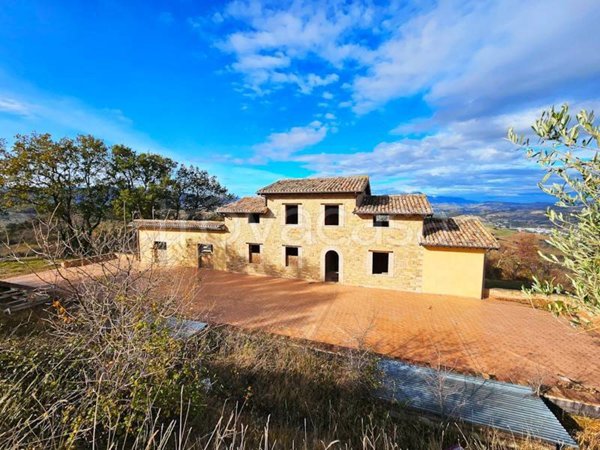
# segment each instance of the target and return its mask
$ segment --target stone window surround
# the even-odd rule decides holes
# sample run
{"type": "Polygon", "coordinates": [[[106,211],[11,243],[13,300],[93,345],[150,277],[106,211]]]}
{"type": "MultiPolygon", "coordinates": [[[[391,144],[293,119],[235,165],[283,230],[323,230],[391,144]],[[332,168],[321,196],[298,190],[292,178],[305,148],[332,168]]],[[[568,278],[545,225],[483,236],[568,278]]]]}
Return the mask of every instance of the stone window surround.
{"type": "Polygon", "coordinates": [[[247,242],[248,248],[248,259],[247,264],[261,264],[262,262],[262,256],[263,250],[262,248],[263,244],[254,242],[247,242]],[[251,254],[257,254],[259,259],[259,261],[252,261],[251,254]],[[251,252],[251,250],[253,246],[257,246],[259,251],[257,252],[251,252]]]}
{"type": "Polygon", "coordinates": [[[389,214],[385,214],[383,213],[381,214],[375,214],[372,216],[371,225],[372,228],[390,228],[393,215],[389,214]],[[379,215],[380,216],[388,216],[387,225],[375,225],[376,221],[376,217],[379,215]]]}
{"type": "Polygon", "coordinates": [[[290,247],[297,248],[298,250],[298,266],[296,267],[300,268],[302,267],[303,257],[302,247],[299,245],[291,245],[283,244],[282,247],[282,255],[283,267],[286,268],[290,266],[286,266],[286,248],[290,247]]]}
{"type": "Polygon", "coordinates": [[[335,228],[344,226],[345,216],[345,211],[343,203],[335,202],[321,202],[322,210],[322,217],[320,218],[320,222],[324,227],[329,228],[335,228]],[[327,225],[323,222],[325,222],[325,212],[326,206],[338,206],[338,225],[327,225]]]}
{"type": "Polygon", "coordinates": [[[303,224],[302,215],[302,203],[294,202],[285,202],[287,203],[282,203],[282,210],[283,208],[282,217],[282,222],[283,226],[290,227],[298,227],[302,225],[303,224]],[[297,206],[298,216],[298,223],[296,224],[288,224],[286,223],[287,215],[287,206],[297,206]]]}
{"type": "Polygon", "coordinates": [[[369,251],[369,256],[367,259],[367,268],[368,272],[367,272],[370,276],[377,277],[394,277],[394,252],[389,250],[374,249],[369,251]],[[389,253],[388,266],[388,273],[374,274],[373,272],[373,253],[389,253]]]}

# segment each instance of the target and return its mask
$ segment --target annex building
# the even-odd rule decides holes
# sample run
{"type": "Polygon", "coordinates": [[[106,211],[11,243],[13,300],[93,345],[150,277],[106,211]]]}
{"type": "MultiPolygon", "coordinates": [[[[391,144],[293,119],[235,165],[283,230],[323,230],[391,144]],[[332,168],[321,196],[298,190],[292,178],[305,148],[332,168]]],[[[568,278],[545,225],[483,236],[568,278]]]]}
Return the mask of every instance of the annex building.
{"type": "Polygon", "coordinates": [[[204,268],[260,275],[267,275],[390,289],[481,298],[483,288],[485,255],[487,250],[497,248],[497,241],[478,219],[472,217],[436,218],[426,196],[419,194],[391,195],[372,195],[368,175],[341,177],[294,179],[281,180],[259,190],[255,197],[246,197],[218,209],[223,221],[134,220],[138,232],[140,259],[142,263],[204,268]]]}

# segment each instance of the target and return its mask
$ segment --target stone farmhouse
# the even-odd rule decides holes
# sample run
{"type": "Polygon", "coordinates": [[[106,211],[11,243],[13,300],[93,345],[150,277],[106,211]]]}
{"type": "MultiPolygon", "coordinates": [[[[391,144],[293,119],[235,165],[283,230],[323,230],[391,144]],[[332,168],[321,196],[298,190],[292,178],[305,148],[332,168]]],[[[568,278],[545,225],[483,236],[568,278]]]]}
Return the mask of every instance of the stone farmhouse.
{"type": "Polygon", "coordinates": [[[261,275],[268,275],[417,292],[482,298],[486,250],[497,248],[498,243],[476,217],[435,218],[427,196],[419,194],[393,195],[372,195],[368,175],[341,177],[294,179],[281,180],[259,190],[256,196],[243,198],[216,210],[224,217],[223,221],[157,220],[134,220],[138,232],[140,259],[142,263],[205,268],[261,275]]]}

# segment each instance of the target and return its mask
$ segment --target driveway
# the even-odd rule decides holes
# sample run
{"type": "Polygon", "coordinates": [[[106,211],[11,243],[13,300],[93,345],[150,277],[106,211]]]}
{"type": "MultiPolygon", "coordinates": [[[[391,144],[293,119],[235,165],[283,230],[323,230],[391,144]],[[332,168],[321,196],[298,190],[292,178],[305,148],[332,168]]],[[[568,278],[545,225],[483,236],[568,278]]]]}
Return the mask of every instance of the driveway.
{"type": "MultiPolygon", "coordinates": [[[[600,336],[573,328],[563,319],[525,305],[494,300],[480,300],[438,295],[409,293],[388,290],[345,286],[334,284],[190,269],[178,271],[185,283],[198,283],[190,307],[195,317],[248,328],[261,329],[283,335],[347,347],[361,347],[408,361],[492,376],[500,380],[535,386],[556,384],[560,377],[566,377],[590,388],[600,389],[600,336]]],[[[583,398],[594,398],[589,392],[583,398]]]]}

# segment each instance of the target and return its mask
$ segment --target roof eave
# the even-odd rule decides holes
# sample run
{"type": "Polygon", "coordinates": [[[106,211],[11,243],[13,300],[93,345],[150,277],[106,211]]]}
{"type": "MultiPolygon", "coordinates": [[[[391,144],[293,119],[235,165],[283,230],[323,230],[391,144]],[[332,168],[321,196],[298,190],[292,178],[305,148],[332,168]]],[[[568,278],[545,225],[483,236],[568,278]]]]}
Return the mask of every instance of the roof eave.
{"type": "Polygon", "coordinates": [[[264,208],[266,209],[258,211],[242,210],[238,210],[234,211],[230,210],[219,210],[215,211],[219,214],[225,215],[232,214],[258,214],[262,215],[267,214],[268,210],[268,208],[264,208]]]}
{"type": "Polygon", "coordinates": [[[383,215],[406,216],[410,216],[429,217],[433,215],[433,212],[409,212],[391,211],[379,212],[367,211],[363,211],[355,209],[352,214],[361,215],[383,215]]]}
{"type": "Polygon", "coordinates": [[[483,250],[498,250],[500,246],[493,246],[471,245],[445,244],[433,243],[419,242],[419,245],[424,247],[441,248],[453,248],[483,250]]]}
{"type": "Polygon", "coordinates": [[[357,195],[365,191],[363,190],[341,191],[300,191],[302,192],[294,191],[275,191],[277,192],[269,191],[263,191],[260,190],[256,192],[259,195],[312,195],[335,194],[353,194],[357,195]]]}

